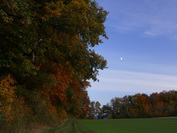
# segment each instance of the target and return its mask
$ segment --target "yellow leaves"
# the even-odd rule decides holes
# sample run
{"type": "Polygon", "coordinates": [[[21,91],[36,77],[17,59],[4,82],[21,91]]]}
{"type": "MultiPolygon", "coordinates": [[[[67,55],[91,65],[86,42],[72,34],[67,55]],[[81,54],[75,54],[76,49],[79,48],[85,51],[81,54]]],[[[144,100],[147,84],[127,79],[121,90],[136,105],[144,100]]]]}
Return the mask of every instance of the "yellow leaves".
{"type": "Polygon", "coordinates": [[[46,21],[53,17],[59,18],[62,14],[61,11],[63,10],[64,6],[63,1],[58,1],[56,2],[50,2],[46,3],[46,5],[44,9],[45,9],[46,13],[46,15],[43,15],[45,16],[41,18],[43,19],[41,20],[46,21]]]}
{"type": "Polygon", "coordinates": [[[8,94],[13,94],[14,92],[15,87],[13,86],[15,82],[14,81],[10,75],[8,75],[8,76],[1,80],[0,83],[0,93],[1,91],[0,95],[2,96],[8,94]]]}
{"type": "Polygon", "coordinates": [[[83,0],[72,0],[68,6],[68,12],[70,8],[70,12],[72,10],[73,11],[81,13],[86,13],[88,8],[88,4],[83,0]],[[83,12],[80,12],[81,11],[83,12]]]}
{"type": "Polygon", "coordinates": [[[15,82],[12,77],[11,75],[6,76],[8,77],[3,78],[0,82],[0,107],[1,105],[0,109],[0,113],[4,114],[9,120],[12,119],[12,105],[15,98],[14,95],[14,91],[15,87],[14,86],[15,82]]]}
{"type": "Polygon", "coordinates": [[[77,7],[77,9],[81,9],[83,7],[83,3],[80,3],[83,1],[78,0],[74,0],[70,3],[72,7],[76,9],[77,7]]]}
{"type": "Polygon", "coordinates": [[[71,20],[75,20],[71,22],[75,25],[78,25],[83,26],[87,24],[88,24],[87,17],[88,12],[89,8],[88,4],[86,4],[86,2],[82,0],[72,0],[69,4],[65,6],[64,12],[71,20]]]}

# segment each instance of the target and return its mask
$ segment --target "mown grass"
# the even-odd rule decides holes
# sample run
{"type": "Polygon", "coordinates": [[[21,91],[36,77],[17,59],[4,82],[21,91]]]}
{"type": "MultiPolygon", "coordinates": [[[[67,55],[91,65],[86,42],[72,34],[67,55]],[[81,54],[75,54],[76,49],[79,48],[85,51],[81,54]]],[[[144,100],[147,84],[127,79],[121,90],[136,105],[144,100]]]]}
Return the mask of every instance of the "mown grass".
{"type": "Polygon", "coordinates": [[[78,125],[87,129],[89,129],[96,132],[97,133],[177,133],[177,117],[171,117],[169,118],[154,118],[136,119],[123,119],[105,120],[78,120],[78,125]]]}

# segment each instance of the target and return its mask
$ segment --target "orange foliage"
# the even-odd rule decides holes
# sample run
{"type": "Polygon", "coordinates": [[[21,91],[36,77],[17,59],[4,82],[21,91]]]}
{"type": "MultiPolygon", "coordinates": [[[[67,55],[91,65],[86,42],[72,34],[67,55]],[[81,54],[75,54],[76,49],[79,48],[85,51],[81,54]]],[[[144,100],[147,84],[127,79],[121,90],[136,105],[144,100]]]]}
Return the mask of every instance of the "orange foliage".
{"type": "Polygon", "coordinates": [[[52,113],[56,113],[56,108],[54,106],[50,105],[48,106],[48,110],[52,115],[52,113]]]}
{"type": "Polygon", "coordinates": [[[46,5],[44,9],[45,9],[46,13],[46,14],[43,18],[42,16],[42,20],[47,21],[51,18],[54,17],[58,18],[62,15],[61,11],[63,10],[64,6],[62,1],[58,1],[56,2],[46,2],[46,5]]]}
{"type": "Polygon", "coordinates": [[[13,119],[12,114],[12,105],[14,101],[15,97],[14,98],[14,93],[15,85],[14,87],[15,82],[12,77],[13,76],[9,75],[8,76],[3,78],[2,80],[1,78],[0,85],[0,104],[1,108],[0,109],[0,113],[4,114],[7,118],[9,120],[13,119]]]}
{"type": "Polygon", "coordinates": [[[51,90],[50,88],[50,92],[49,92],[51,96],[52,100],[60,100],[61,103],[66,103],[67,101],[66,89],[67,89],[72,81],[73,75],[74,74],[71,70],[71,69],[66,67],[60,66],[57,67],[56,64],[53,64],[53,70],[55,73],[53,76],[54,79],[56,80],[55,85],[54,84],[51,90]]]}
{"type": "Polygon", "coordinates": [[[73,100],[75,104],[79,104],[80,102],[80,98],[79,98],[81,95],[81,90],[82,92],[81,88],[81,84],[79,80],[77,80],[73,82],[71,86],[72,89],[73,87],[74,93],[74,99],[73,100]]]}

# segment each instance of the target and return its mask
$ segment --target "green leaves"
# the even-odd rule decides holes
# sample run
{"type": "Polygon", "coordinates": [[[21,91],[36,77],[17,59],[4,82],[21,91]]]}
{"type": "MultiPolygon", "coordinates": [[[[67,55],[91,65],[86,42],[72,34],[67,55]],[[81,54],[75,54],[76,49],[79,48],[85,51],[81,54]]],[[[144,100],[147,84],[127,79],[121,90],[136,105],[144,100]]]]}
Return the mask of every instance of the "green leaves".
{"type": "MultiPolygon", "coordinates": [[[[45,96],[51,106],[52,110],[62,109],[71,115],[79,117],[81,113],[83,118],[86,112],[82,113],[89,105],[89,99],[87,95],[86,87],[88,86],[87,80],[92,79],[96,81],[99,70],[106,68],[106,60],[100,55],[95,52],[92,48],[102,42],[101,37],[107,38],[105,31],[104,23],[106,19],[107,12],[94,1],[90,0],[50,0],[52,1],[44,0],[37,1],[29,0],[0,0],[2,4],[0,4],[0,76],[11,74],[16,82],[17,89],[16,90],[16,94],[22,95],[19,89],[21,87],[25,90],[38,91],[45,96]]],[[[23,104],[28,104],[29,100],[27,96],[24,96],[23,104]]],[[[32,107],[31,111],[35,111],[32,107]]],[[[29,93],[31,91],[25,91],[29,93]]]]}

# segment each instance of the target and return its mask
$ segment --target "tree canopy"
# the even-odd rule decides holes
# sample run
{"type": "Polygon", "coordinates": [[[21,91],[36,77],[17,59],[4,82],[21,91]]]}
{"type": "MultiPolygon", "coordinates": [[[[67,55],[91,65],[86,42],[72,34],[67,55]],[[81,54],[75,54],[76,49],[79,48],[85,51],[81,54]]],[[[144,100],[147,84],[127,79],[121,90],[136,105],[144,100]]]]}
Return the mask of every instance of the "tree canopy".
{"type": "MultiPolygon", "coordinates": [[[[24,111],[29,112],[31,109],[31,115],[37,113],[35,108],[44,107],[45,111],[54,112],[59,116],[63,116],[59,114],[69,114],[73,116],[78,117],[86,113],[80,113],[84,108],[88,107],[89,98],[86,89],[89,85],[88,79],[96,81],[99,69],[104,69],[106,66],[106,60],[100,55],[95,52],[92,47],[93,47],[102,43],[101,36],[107,38],[104,24],[108,12],[98,5],[95,0],[42,0],[38,1],[30,0],[0,0],[0,74],[1,82],[6,81],[6,85],[0,85],[0,91],[10,88],[16,88],[11,91],[12,95],[17,98],[12,102],[25,105],[24,111]]],[[[5,106],[0,97],[0,106],[5,106]]],[[[0,114],[6,117],[9,117],[0,110],[0,114]]],[[[15,110],[17,114],[19,110],[15,110]]],[[[17,117],[13,116],[14,120],[17,117]]],[[[12,111],[11,115],[15,113],[12,111]]],[[[3,93],[4,98],[5,93],[3,93]]]]}

